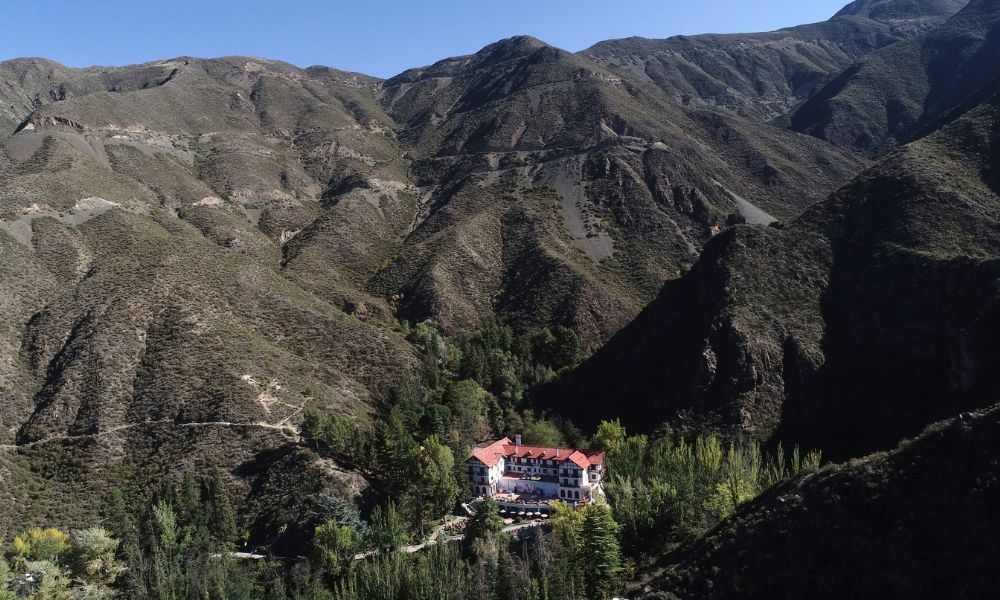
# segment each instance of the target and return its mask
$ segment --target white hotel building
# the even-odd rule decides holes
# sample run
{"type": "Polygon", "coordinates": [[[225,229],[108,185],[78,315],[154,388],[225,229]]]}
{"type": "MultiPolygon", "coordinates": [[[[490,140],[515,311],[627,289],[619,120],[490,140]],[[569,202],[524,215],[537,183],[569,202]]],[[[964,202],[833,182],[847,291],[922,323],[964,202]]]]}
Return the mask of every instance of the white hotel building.
{"type": "Polygon", "coordinates": [[[558,448],[548,448],[522,445],[519,434],[512,443],[509,437],[475,449],[467,461],[473,496],[495,498],[503,512],[510,514],[548,514],[550,501],[559,500],[570,504],[581,505],[591,502],[600,490],[604,475],[603,452],[558,448]]]}

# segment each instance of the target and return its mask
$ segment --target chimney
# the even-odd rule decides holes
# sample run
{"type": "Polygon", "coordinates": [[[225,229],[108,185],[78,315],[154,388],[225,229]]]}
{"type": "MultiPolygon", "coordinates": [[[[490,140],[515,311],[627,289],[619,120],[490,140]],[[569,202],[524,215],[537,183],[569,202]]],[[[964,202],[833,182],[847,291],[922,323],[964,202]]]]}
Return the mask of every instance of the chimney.
{"type": "Polygon", "coordinates": [[[556,458],[559,458],[560,456],[561,449],[560,448],[556,448],[556,458]]]}
{"type": "Polygon", "coordinates": [[[516,433],[515,438],[515,445],[516,451],[518,451],[519,452],[521,444],[521,435],[516,433]]]}

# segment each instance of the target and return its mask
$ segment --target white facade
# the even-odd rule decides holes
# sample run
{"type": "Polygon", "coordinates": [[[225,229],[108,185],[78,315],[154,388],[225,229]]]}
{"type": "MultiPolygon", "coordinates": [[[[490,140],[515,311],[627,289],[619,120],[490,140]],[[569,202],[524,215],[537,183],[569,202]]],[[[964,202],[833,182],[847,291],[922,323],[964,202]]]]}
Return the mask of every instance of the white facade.
{"type": "Polygon", "coordinates": [[[483,448],[477,448],[468,461],[469,473],[473,495],[477,497],[496,496],[502,506],[506,503],[516,506],[544,503],[554,500],[583,504],[592,501],[595,493],[599,490],[604,476],[603,463],[603,453],[569,449],[522,446],[518,435],[514,443],[506,438],[483,448]]]}

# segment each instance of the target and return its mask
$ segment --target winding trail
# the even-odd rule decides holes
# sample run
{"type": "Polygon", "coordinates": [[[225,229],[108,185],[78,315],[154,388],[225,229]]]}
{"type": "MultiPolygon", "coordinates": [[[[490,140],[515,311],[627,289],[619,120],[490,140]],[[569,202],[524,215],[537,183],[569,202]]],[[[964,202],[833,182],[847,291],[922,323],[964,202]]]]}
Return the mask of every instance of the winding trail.
{"type": "Polygon", "coordinates": [[[208,427],[259,428],[277,430],[290,435],[290,437],[297,439],[299,434],[299,430],[289,425],[275,424],[263,422],[239,423],[224,421],[178,423],[171,419],[154,421],[146,421],[121,425],[96,433],[76,435],[61,434],[22,444],[0,444],[0,450],[7,451],[29,448],[60,440],[72,440],[92,438],[98,438],[134,428],[169,424],[175,427],[187,427],[191,428],[208,427]]]}
{"type": "MultiPolygon", "coordinates": [[[[402,551],[409,554],[417,552],[423,549],[437,544],[445,527],[449,524],[459,521],[467,520],[466,518],[462,518],[455,521],[438,526],[426,540],[418,544],[406,545],[402,547],[402,551]]],[[[543,521],[531,521],[525,523],[510,525],[503,528],[503,533],[510,533],[522,530],[532,529],[541,527],[544,523],[543,521]]],[[[357,554],[353,557],[355,561],[364,559],[378,554],[377,550],[371,549],[357,554]]],[[[445,541],[464,539],[464,534],[459,534],[454,536],[446,537],[445,541]]],[[[257,558],[262,557],[258,555],[252,558],[257,558]]]]}
{"type": "MultiPolygon", "coordinates": [[[[403,546],[401,550],[409,555],[438,543],[442,533],[449,524],[465,520],[467,518],[460,518],[438,526],[427,540],[421,543],[403,546]]],[[[261,560],[266,559],[287,560],[287,557],[283,557],[253,552],[239,551],[241,552],[217,553],[212,555],[213,559],[225,556],[242,560],[261,560]]],[[[545,522],[540,521],[531,521],[529,522],[507,526],[502,531],[506,533],[541,527],[545,522]]],[[[379,551],[371,549],[354,555],[354,560],[359,561],[377,555],[379,551]]],[[[464,534],[446,537],[445,541],[464,539],[464,534]]]]}

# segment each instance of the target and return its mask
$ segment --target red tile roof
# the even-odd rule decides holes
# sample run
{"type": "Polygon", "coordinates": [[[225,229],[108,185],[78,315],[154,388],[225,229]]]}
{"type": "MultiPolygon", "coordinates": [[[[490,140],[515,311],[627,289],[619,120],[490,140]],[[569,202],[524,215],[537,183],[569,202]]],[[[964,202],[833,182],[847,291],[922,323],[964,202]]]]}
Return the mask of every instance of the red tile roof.
{"type": "Polygon", "coordinates": [[[473,450],[472,457],[477,459],[490,468],[499,462],[501,456],[507,458],[526,458],[548,460],[553,460],[562,463],[568,461],[572,462],[580,468],[585,469],[592,464],[596,465],[603,464],[603,452],[562,448],[553,448],[521,445],[517,447],[508,437],[487,446],[473,450]]]}
{"type": "Polygon", "coordinates": [[[586,455],[579,451],[574,451],[567,459],[572,462],[582,469],[586,469],[590,465],[590,461],[588,459],[586,455]]]}
{"type": "Polygon", "coordinates": [[[472,457],[477,459],[488,467],[494,467],[505,455],[504,446],[511,443],[507,437],[502,439],[488,446],[474,449],[472,453],[472,457]]]}

